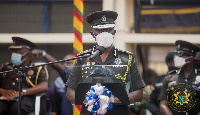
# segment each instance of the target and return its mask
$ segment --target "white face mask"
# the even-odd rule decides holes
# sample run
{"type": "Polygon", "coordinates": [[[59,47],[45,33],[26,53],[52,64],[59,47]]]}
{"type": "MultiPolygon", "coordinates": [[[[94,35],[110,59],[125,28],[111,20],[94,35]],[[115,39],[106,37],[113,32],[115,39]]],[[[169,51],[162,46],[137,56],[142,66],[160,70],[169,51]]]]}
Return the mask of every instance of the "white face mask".
{"type": "Polygon", "coordinates": [[[111,46],[113,42],[114,37],[111,33],[105,32],[103,32],[99,34],[96,36],[96,41],[99,46],[104,46],[102,47],[107,48],[111,46]]]}
{"type": "Polygon", "coordinates": [[[188,59],[192,57],[192,56],[185,58],[177,56],[175,56],[174,59],[174,63],[175,67],[176,67],[180,69],[187,63],[190,63],[190,61],[185,62],[187,61],[185,60],[188,59]]]}

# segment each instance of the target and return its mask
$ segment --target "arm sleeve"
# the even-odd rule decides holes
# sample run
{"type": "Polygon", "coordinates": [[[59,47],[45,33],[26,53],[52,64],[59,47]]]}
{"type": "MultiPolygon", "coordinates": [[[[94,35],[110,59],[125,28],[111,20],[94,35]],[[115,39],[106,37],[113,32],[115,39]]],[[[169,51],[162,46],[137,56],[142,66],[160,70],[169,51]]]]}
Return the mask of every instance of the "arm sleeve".
{"type": "Polygon", "coordinates": [[[39,74],[38,79],[38,84],[42,82],[47,82],[47,80],[48,82],[47,77],[44,67],[43,66],[39,74]]]}
{"type": "Polygon", "coordinates": [[[78,84],[82,77],[81,76],[81,60],[77,60],[73,68],[69,77],[67,81],[67,87],[69,87],[75,90],[78,84]]]}
{"type": "Polygon", "coordinates": [[[163,86],[162,86],[159,98],[159,100],[167,100],[167,95],[168,81],[168,77],[165,77],[164,81],[163,82],[163,86]]]}
{"type": "Polygon", "coordinates": [[[131,79],[132,89],[134,91],[140,88],[143,88],[145,86],[143,81],[138,70],[137,66],[135,62],[135,61],[134,57],[132,60],[132,64],[130,70],[131,79]]]}

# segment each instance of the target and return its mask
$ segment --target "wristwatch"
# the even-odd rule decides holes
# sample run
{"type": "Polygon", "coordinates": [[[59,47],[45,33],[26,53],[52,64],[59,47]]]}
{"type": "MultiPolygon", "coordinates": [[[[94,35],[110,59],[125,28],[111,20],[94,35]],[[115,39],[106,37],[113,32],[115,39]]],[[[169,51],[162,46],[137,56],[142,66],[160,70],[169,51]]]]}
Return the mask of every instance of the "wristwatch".
{"type": "Polygon", "coordinates": [[[46,54],[46,51],[43,50],[42,55],[43,58],[46,54]]]}
{"type": "Polygon", "coordinates": [[[27,90],[26,89],[22,89],[23,95],[26,95],[27,90]]]}

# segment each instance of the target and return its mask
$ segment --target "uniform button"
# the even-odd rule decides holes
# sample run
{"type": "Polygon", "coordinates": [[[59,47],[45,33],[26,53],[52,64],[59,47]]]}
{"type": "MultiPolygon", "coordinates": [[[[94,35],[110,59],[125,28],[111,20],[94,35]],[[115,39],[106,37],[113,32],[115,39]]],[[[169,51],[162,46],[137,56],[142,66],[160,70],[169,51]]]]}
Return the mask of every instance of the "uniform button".
{"type": "Polygon", "coordinates": [[[185,79],[185,83],[186,82],[189,80],[185,79]]]}
{"type": "Polygon", "coordinates": [[[12,82],[12,85],[15,85],[15,82],[12,82]]]}

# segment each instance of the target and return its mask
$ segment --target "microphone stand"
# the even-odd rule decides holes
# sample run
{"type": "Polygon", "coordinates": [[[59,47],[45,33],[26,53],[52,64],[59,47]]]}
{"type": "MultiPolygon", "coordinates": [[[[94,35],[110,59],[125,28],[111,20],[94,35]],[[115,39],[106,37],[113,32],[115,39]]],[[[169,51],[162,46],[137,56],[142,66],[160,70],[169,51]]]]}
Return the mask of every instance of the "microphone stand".
{"type": "Polygon", "coordinates": [[[22,84],[23,80],[22,82],[22,77],[26,77],[25,76],[23,73],[24,71],[31,68],[35,68],[38,67],[52,64],[57,63],[68,61],[82,58],[86,58],[92,55],[88,53],[87,53],[85,54],[84,54],[80,56],[66,59],[62,60],[54,61],[55,62],[50,62],[42,64],[36,65],[27,66],[16,68],[12,69],[14,70],[3,71],[5,72],[0,72],[0,75],[2,75],[6,73],[10,73],[17,72],[17,78],[18,76],[17,81],[19,84],[19,92],[18,107],[18,115],[21,115],[21,98],[22,84]]]}

